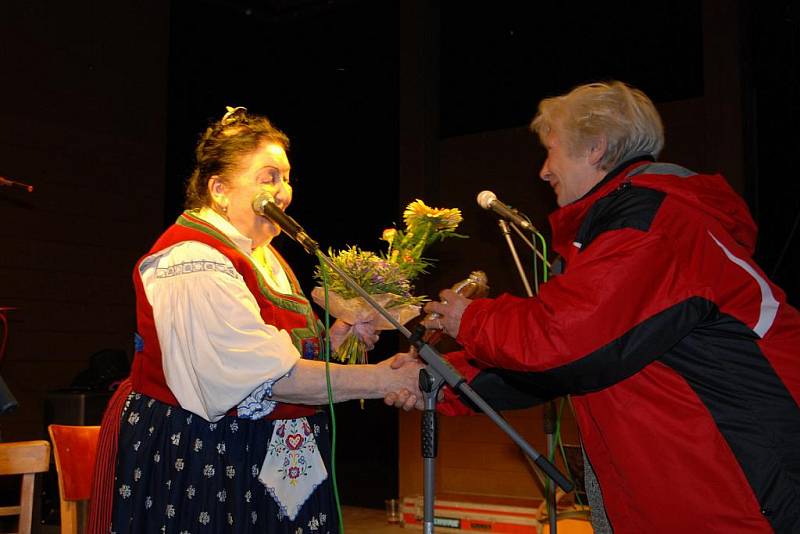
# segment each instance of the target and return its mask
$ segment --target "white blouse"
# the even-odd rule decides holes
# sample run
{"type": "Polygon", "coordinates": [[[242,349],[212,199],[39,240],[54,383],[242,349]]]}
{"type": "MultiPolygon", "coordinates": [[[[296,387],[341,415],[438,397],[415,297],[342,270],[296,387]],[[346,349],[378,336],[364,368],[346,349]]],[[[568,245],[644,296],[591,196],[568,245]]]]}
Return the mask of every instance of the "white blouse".
{"type": "MultiPolygon", "coordinates": [[[[196,241],[186,241],[147,257],[139,266],[146,296],[152,308],[162,356],[163,369],[167,384],[182,407],[212,422],[221,419],[227,411],[247,398],[248,403],[258,402],[270,392],[272,383],[286,375],[301,357],[292,343],[288,332],[263,322],[256,300],[229,259],[215,248],[196,241]],[[250,396],[255,391],[258,398],[250,396]]],[[[292,293],[287,275],[274,255],[265,244],[262,257],[266,265],[254,260],[269,285],[280,293],[292,293]]],[[[231,239],[241,251],[251,257],[251,240],[243,235],[225,219],[210,209],[202,209],[198,216],[213,225],[231,239]]],[[[260,415],[266,414],[274,408],[275,402],[267,401],[260,415]]]]}

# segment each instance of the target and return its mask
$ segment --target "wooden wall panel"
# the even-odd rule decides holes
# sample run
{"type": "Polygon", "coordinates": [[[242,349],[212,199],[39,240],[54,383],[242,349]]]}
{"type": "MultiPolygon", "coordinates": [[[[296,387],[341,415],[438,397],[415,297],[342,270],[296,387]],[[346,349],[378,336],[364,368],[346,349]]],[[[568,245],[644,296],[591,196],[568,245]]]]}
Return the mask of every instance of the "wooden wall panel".
{"type": "Polygon", "coordinates": [[[4,80],[0,87],[0,175],[35,185],[34,193],[0,187],[0,305],[19,308],[9,314],[10,333],[6,357],[0,364],[0,372],[21,405],[15,414],[0,416],[0,429],[3,440],[39,438],[44,433],[43,402],[47,391],[68,386],[94,352],[108,347],[131,352],[134,318],[131,272],[135,260],[145,252],[163,226],[163,193],[166,135],[167,64],[169,3],[151,1],[128,5],[79,3],[63,4],[35,0],[3,3],[0,32],[13,53],[0,56],[4,80]]]}

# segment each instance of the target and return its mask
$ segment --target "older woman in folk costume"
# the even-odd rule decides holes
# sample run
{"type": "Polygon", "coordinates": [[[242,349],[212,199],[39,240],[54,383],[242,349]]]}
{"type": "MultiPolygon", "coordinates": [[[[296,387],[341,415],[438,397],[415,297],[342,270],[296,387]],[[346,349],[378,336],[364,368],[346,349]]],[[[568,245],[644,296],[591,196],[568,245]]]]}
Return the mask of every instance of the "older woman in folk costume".
{"type": "MultiPolygon", "coordinates": [[[[196,150],[197,166],[187,185],[187,210],[137,264],[134,273],[137,302],[138,336],[128,398],[115,399],[122,415],[108,414],[107,423],[119,425],[114,482],[110,530],[117,533],[168,532],[238,532],[335,533],[339,530],[329,471],[330,452],[328,415],[317,407],[328,400],[324,363],[318,360],[324,332],[288,265],[269,244],[281,228],[252,210],[253,196],[268,191],[282,210],[293,200],[286,137],[267,120],[236,107],[204,133],[196,150]]],[[[418,368],[405,366],[394,370],[388,361],[375,365],[330,367],[334,401],[382,397],[392,391],[416,388],[418,368]]],[[[330,338],[335,349],[353,327],[340,321],[331,326],[330,338]]],[[[92,531],[110,531],[96,506],[92,513],[92,531]]],[[[377,339],[373,329],[360,325],[359,334],[369,346],[377,339]]]]}

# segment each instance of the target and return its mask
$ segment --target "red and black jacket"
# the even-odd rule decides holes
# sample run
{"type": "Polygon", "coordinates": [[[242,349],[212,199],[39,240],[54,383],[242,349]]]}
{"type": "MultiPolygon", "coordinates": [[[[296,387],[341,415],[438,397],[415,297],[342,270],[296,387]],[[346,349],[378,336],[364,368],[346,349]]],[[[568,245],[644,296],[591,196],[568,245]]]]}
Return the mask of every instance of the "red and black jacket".
{"type": "MultiPolygon", "coordinates": [[[[522,407],[565,394],[572,394],[582,440],[601,487],[608,516],[616,532],[723,532],[800,531],[800,315],[751,259],[757,231],[745,204],[720,175],[700,175],[674,165],[639,159],[620,166],[582,198],[551,215],[554,247],[564,258],[565,272],[542,286],[539,297],[527,299],[507,295],[473,302],[465,311],[457,339],[465,349],[449,358],[470,380],[475,389],[499,409],[522,407]]],[[[448,414],[470,413],[470,409],[449,392],[440,410],[448,414]]]]}

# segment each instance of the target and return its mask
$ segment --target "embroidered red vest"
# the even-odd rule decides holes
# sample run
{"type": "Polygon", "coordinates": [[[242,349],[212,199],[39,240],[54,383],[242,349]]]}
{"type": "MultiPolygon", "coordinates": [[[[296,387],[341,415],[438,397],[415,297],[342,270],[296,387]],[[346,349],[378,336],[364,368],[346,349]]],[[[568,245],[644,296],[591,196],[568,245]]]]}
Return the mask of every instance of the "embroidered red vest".
{"type": "MultiPolygon", "coordinates": [[[[229,258],[259,305],[261,316],[265,323],[273,325],[288,332],[294,344],[305,359],[316,359],[320,351],[320,333],[322,328],[308,301],[303,295],[296,277],[283,258],[273,249],[290,282],[293,294],[278,293],[268,285],[251,259],[239,250],[231,240],[215,227],[199,218],[192,211],[187,211],[160,237],[149,252],[137,262],[133,275],[136,294],[138,339],[131,375],[133,390],[177,407],[178,402],[166,383],[162,365],[162,355],[153,318],[153,310],[146,297],[139,269],[143,260],[153,254],[181,242],[188,241],[202,242],[216,249],[229,258]]],[[[316,411],[316,407],[283,403],[279,404],[267,417],[271,419],[286,419],[308,416],[316,411]]],[[[234,406],[229,415],[236,415],[234,406]]]]}

